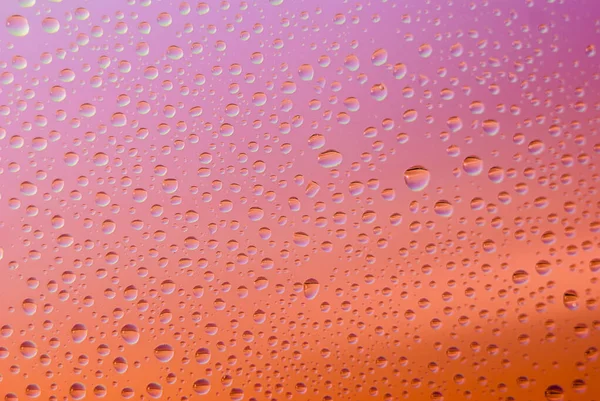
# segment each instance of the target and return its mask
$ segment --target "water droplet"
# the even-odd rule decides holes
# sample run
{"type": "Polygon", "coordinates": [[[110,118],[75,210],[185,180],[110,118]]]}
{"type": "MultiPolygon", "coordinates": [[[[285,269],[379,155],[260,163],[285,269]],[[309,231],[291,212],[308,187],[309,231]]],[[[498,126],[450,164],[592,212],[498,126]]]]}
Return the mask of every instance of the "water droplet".
{"type": "Polygon", "coordinates": [[[193,388],[196,393],[200,395],[204,395],[209,393],[211,388],[210,382],[206,379],[199,379],[194,382],[193,387],[193,388]]]}
{"type": "Polygon", "coordinates": [[[372,98],[378,101],[383,101],[388,95],[388,90],[385,84],[381,83],[379,83],[372,86],[370,92],[372,98]]]}
{"type": "Polygon", "coordinates": [[[579,307],[579,298],[578,293],[574,290],[568,290],[564,292],[563,297],[563,304],[567,309],[572,310],[577,310],[579,307]]]}
{"type": "Polygon", "coordinates": [[[529,278],[529,274],[527,271],[523,270],[518,270],[513,273],[512,278],[513,283],[514,283],[518,285],[526,284],[528,282],[529,278]]]}
{"type": "Polygon", "coordinates": [[[167,362],[171,360],[173,358],[174,354],[174,350],[172,346],[168,344],[162,344],[157,346],[154,350],[154,354],[157,359],[162,362],[167,362]]]}
{"type": "Polygon", "coordinates": [[[88,334],[88,330],[86,326],[83,324],[78,323],[73,326],[71,330],[71,336],[74,342],[77,343],[81,343],[86,339],[88,334]]]}
{"type": "Polygon", "coordinates": [[[303,286],[303,290],[305,297],[309,300],[311,300],[315,298],[319,292],[320,286],[319,282],[316,279],[312,278],[305,281],[303,286]]]}
{"type": "Polygon", "coordinates": [[[469,156],[464,159],[463,164],[463,168],[466,173],[472,176],[476,176],[480,174],[483,170],[483,161],[479,157],[475,156],[469,156]]]}
{"type": "Polygon", "coordinates": [[[6,21],[6,27],[9,33],[14,36],[18,37],[22,37],[28,34],[30,29],[28,20],[24,17],[20,15],[13,15],[8,17],[6,21]]]}
{"type": "Polygon", "coordinates": [[[32,196],[36,194],[38,190],[37,186],[29,181],[26,181],[20,184],[20,191],[23,195],[28,196],[32,196]]]}
{"type": "Polygon", "coordinates": [[[372,54],[371,59],[372,63],[376,66],[380,66],[386,63],[388,58],[388,51],[382,48],[377,50],[372,54]]]}
{"type": "Polygon", "coordinates": [[[430,179],[430,172],[422,166],[413,166],[405,171],[404,175],[404,179],[407,187],[413,191],[421,191],[426,188],[429,183],[430,179]]]}
{"type": "Polygon", "coordinates": [[[69,395],[75,400],[80,400],[86,397],[86,388],[84,384],[80,383],[73,383],[70,388],[69,391],[69,395]]]}
{"type": "Polygon", "coordinates": [[[449,201],[445,200],[441,200],[437,202],[436,202],[434,206],[434,212],[438,215],[444,217],[449,217],[452,215],[453,211],[453,207],[451,203],[449,201]]]}
{"type": "Polygon", "coordinates": [[[342,163],[343,157],[341,153],[335,150],[327,150],[327,151],[320,153],[318,157],[318,161],[321,166],[327,168],[331,168],[339,166],[342,163]]]}
{"type": "Polygon", "coordinates": [[[126,343],[132,345],[136,344],[139,340],[140,338],[140,334],[138,329],[136,325],[131,324],[127,324],[122,327],[120,332],[121,336],[126,343]]]}
{"type": "Polygon", "coordinates": [[[21,353],[24,357],[29,359],[34,357],[37,355],[38,351],[37,345],[34,342],[30,341],[24,341],[20,346],[20,351],[21,353]]]}
{"type": "Polygon", "coordinates": [[[564,400],[564,390],[558,385],[551,385],[546,388],[546,389],[544,394],[547,401],[560,401],[564,400]]]}
{"type": "Polygon", "coordinates": [[[301,247],[307,247],[310,242],[310,236],[307,234],[303,232],[295,232],[293,236],[293,242],[297,245],[301,247]]]}
{"type": "Polygon", "coordinates": [[[163,389],[161,385],[159,383],[151,382],[146,387],[146,391],[148,395],[152,398],[157,399],[161,397],[163,393],[163,389]]]}
{"type": "MultiPolygon", "coordinates": [[[[243,400],[244,396],[244,392],[243,389],[239,388],[233,388],[230,392],[229,394],[232,401],[239,401],[243,400]]],[[[275,0],[271,0],[269,1],[273,1],[275,0]]]]}
{"type": "Polygon", "coordinates": [[[59,22],[56,18],[51,17],[47,17],[42,20],[42,26],[43,30],[47,33],[53,34],[59,31],[60,27],[60,23],[59,22]]]}
{"type": "Polygon", "coordinates": [[[205,348],[199,348],[195,353],[195,359],[198,364],[206,364],[210,361],[211,357],[211,354],[209,349],[205,348]]]}
{"type": "Polygon", "coordinates": [[[307,81],[311,81],[314,77],[314,68],[309,64],[304,64],[300,66],[298,70],[298,74],[302,80],[307,81]]]}

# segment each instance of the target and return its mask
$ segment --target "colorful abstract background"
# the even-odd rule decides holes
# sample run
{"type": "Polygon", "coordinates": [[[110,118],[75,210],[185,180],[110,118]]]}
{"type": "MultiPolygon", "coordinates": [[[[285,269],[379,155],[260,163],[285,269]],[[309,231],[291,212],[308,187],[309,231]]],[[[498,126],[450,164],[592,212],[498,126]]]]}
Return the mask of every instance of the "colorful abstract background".
{"type": "Polygon", "coordinates": [[[413,400],[600,401],[600,206],[598,161],[600,156],[600,2],[589,0],[258,0],[254,1],[80,0],[4,0],[0,9],[0,212],[0,396],[6,400],[105,400],[388,401],[413,400]]]}

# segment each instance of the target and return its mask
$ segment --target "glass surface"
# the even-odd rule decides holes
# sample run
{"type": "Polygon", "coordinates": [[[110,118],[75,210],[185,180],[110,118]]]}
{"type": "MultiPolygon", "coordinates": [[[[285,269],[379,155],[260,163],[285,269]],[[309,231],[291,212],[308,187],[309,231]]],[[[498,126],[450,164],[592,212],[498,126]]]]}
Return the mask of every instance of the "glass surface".
{"type": "Polygon", "coordinates": [[[258,0],[254,1],[64,0],[4,0],[0,8],[0,234],[0,398],[5,401],[48,400],[360,401],[441,400],[600,401],[600,249],[600,134],[600,2],[589,0],[258,0]]]}

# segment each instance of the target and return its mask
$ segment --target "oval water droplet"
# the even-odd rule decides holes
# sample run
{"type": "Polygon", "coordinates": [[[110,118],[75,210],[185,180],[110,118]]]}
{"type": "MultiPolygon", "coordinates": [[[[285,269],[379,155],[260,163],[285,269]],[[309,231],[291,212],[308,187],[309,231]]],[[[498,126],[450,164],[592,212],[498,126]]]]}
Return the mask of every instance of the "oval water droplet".
{"type": "Polygon", "coordinates": [[[341,153],[335,150],[327,150],[327,151],[320,153],[318,157],[318,161],[321,166],[327,168],[331,168],[339,166],[342,163],[343,157],[341,153]]]}
{"type": "Polygon", "coordinates": [[[304,282],[303,289],[304,295],[306,299],[311,300],[315,298],[319,292],[320,286],[319,282],[315,279],[314,278],[310,278],[304,282]]]}

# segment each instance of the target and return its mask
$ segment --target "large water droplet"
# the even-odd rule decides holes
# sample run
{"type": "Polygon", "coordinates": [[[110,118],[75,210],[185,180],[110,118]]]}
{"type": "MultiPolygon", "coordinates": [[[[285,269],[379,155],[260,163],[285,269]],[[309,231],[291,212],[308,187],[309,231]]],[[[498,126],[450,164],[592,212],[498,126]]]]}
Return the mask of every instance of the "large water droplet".
{"type": "Polygon", "coordinates": [[[319,282],[315,279],[314,278],[310,278],[304,282],[303,289],[304,294],[307,299],[310,300],[314,299],[317,295],[319,291],[320,287],[320,286],[319,282]]]}
{"type": "Polygon", "coordinates": [[[429,183],[430,179],[430,172],[422,166],[413,166],[405,171],[404,176],[405,182],[409,189],[413,191],[420,191],[426,188],[429,183]]]}
{"type": "Polygon", "coordinates": [[[14,36],[18,37],[22,37],[28,34],[30,29],[28,19],[20,15],[13,15],[8,17],[6,21],[6,27],[9,33],[14,36]]]}

